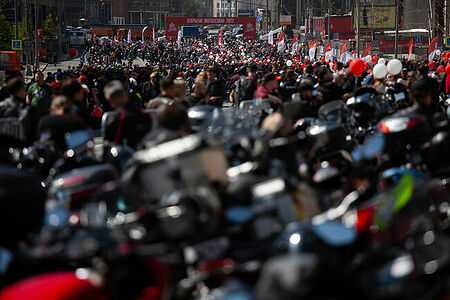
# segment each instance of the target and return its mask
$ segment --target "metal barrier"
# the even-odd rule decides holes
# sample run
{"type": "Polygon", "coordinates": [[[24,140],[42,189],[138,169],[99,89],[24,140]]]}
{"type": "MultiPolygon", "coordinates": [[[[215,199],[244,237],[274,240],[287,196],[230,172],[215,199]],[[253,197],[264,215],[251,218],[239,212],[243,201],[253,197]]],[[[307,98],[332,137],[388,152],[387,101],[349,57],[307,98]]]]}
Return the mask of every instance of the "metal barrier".
{"type": "Polygon", "coordinates": [[[22,122],[17,118],[0,118],[0,135],[9,136],[21,141],[25,141],[27,139],[26,138],[22,122]]]}

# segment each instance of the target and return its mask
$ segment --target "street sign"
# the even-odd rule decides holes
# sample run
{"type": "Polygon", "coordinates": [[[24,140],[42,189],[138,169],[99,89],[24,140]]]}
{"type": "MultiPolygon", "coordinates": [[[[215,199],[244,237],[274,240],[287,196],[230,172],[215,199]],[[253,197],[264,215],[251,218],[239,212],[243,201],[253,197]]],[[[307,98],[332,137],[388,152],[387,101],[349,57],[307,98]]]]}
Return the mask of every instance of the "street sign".
{"type": "Polygon", "coordinates": [[[22,50],[22,40],[12,40],[12,50],[22,50]]]}
{"type": "Polygon", "coordinates": [[[416,35],[414,38],[415,43],[422,43],[423,41],[423,36],[421,35],[416,35]]]}
{"type": "Polygon", "coordinates": [[[450,37],[445,37],[444,39],[444,43],[446,47],[450,47],[450,37]]]}
{"type": "Polygon", "coordinates": [[[291,25],[291,16],[289,15],[280,15],[280,25],[291,25]]]}

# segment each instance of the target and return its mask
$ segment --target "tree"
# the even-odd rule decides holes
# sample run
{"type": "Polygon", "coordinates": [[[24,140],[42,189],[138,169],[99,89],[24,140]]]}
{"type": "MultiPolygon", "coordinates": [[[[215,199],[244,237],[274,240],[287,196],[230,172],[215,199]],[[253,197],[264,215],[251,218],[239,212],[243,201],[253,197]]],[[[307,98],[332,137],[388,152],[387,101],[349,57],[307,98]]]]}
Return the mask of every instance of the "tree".
{"type": "MultiPolygon", "coordinates": [[[[18,37],[21,41],[22,40],[26,39],[26,25],[25,16],[22,21],[18,25],[18,37]]],[[[34,30],[33,29],[33,25],[30,17],[28,24],[29,22],[29,25],[30,31],[34,30]]],[[[32,32],[29,34],[32,35],[32,32]]]]}
{"type": "Polygon", "coordinates": [[[49,13],[43,23],[43,28],[45,32],[46,36],[50,37],[54,37],[56,34],[56,27],[57,25],[55,17],[50,13],[49,13]]]}
{"type": "Polygon", "coordinates": [[[197,12],[201,6],[199,0],[185,0],[184,5],[184,16],[187,17],[193,17],[197,16],[197,12]]]}
{"type": "Polygon", "coordinates": [[[13,28],[11,24],[9,22],[5,20],[5,16],[4,15],[0,15],[0,49],[3,50],[11,50],[11,43],[13,36],[13,28]]]}

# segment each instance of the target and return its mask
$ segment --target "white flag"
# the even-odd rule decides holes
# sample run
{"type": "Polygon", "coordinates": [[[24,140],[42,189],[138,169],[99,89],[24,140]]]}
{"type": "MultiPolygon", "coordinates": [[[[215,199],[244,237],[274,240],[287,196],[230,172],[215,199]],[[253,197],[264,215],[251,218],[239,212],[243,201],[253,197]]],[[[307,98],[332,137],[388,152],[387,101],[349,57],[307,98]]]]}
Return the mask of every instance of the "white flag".
{"type": "Polygon", "coordinates": [[[351,53],[347,51],[345,51],[345,52],[341,54],[340,59],[340,60],[342,63],[346,63],[351,59],[353,59],[353,57],[351,53]]]}
{"type": "Polygon", "coordinates": [[[280,52],[284,51],[285,47],[285,43],[283,39],[282,41],[278,42],[278,47],[277,51],[280,52]]]}
{"type": "Polygon", "coordinates": [[[436,50],[432,50],[429,54],[428,59],[428,61],[433,61],[434,58],[436,53],[436,50]]]}
{"type": "Polygon", "coordinates": [[[294,56],[297,54],[299,44],[298,41],[298,34],[296,34],[293,39],[293,41],[291,55],[294,56]]]}
{"type": "Polygon", "coordinates": [[[148,28],[148,26],[145,26],[142,31],[142,41],[144,41],[144,33],[148,28]]]}
{"type": "Polygon", "coordinates": [[[271,45],[273,45],[274,41],[273,43],[273,31],[271,30],[268,35],[268,43],[271,45]]]}
{"type": "Polygon", "coordinates": [[[315,61],[315,56],[316,48],[318,47],[313,47],[309,49],[309,60],[312,61],[310,62],[315,61]]]}
{"type": "Polygon", "coordinates": [[[298,50],[299,44],[300,43],[296,42],[294,44],[293,42],[291,55],[294,56],[296,55],[298,50]]]}
{"type": "Polygon", "coordinates": [[[178,31],[178,39],[177,41],[179,49],[181,46],[181,42],[183,35],[183,33],[181,29],[178,31]]]}
{"type": "Polygon", "coordinates": [[[127,42],[130,43],[131,43],[131,29],[129,29],[127,37],[127,42]]]}

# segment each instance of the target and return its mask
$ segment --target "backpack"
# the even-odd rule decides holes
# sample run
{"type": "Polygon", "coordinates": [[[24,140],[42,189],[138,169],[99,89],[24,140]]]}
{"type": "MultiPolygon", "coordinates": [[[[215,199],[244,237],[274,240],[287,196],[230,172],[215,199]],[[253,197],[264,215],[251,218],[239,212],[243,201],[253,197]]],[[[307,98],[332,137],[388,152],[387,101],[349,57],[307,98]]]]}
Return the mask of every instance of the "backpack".
{"type": "Polygon", "coordinates": [[[238,87],[239,91],[238,89],[239,100],[241,101],[246,100],[250,100],[254,98],[254,94],[258,86],[258,82],[257,78],[248,77],[244,77],[239,80],[238,87]]]}

